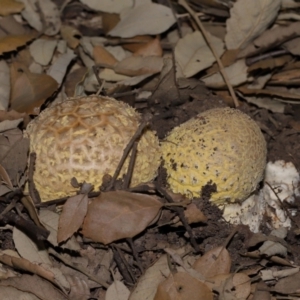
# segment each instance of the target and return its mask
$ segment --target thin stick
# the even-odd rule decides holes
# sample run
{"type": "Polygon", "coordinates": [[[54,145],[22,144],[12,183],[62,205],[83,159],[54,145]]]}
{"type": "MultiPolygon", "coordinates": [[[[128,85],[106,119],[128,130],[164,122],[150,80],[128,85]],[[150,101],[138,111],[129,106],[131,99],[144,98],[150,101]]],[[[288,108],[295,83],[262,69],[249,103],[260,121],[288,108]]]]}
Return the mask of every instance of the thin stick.
{"type": "Polygon", "coordinates": [[[127,145],[123,152],[122,158],[121,159],[117,167],[110,183],[107,189],[107,190],[111,190],[114,185],[117,178],[122,168],[125,161],[135,142],[141,135],[144,129],[148,126],[152,116],[151,114],[146,114],[143,116],[143,120],[141,123],[133,136],[127,145]]]}
{"type": "Polygon", "coordinates": [[[126,177],[125,177],[123,185],[123,189],[128,189],[129,187],[133,172],[133,170],[136,158],[137,148],[138,143],[139,142],[135,141],[133,146],[132,149],[131,155],[127,172],[126,177]]]}
{"type": "Polygon", "coordinates": [[[190,14],[193,18],[199,27],[206,41],[214,55],[216,59],[219,66],[220,72],[224,80],[233,99],[235,107],[239,107],[239,103],[235,93],[231,84],[229,80],[223,65],[217,53],[212,44],[210,37],[207,33],[202,23],[195,12],[192,10],[185,0],[179,0],[178,3],[179,4],[185,8],[190,14]]]}
{"type": "Polygon", "coordinates": [[[36,158],[36,153],[31,153],[30,155],[29,172],[28,177],[29,177],[28,181],[29,189],[29,193],[35,205],[41,203],[41,199],[38,191],[35,186],[33,178],[35,164],[36,158]]]}

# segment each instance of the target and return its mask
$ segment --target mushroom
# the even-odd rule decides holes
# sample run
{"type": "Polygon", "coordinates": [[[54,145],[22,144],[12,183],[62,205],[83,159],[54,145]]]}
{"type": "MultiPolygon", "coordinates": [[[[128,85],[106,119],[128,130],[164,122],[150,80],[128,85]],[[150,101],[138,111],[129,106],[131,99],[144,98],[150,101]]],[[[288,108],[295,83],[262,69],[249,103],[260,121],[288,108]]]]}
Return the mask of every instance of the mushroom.
{"type": "Polygon", "coordinates": [[[167,181],[171,190],[176,193],[180,193],[185,195],[190,198],[195,197],[200,197],[206,189],[210,191],[210,200],[215,204],[220,205],[230,202],[240,202],[245,200],[252,192],[256,190],[258,183],[263,179],[264,171],[266,164],[266,156],[267,152],[265,139],[258,125],[250,117],[239,110],[228,108],[216,108],[204,112],[177,127],[172,130],[162,143],[162,150],[164,163],[167,173],[167,181]]]}
{"type": "MultiPolygon", "coordinates": [[[[108,97],[90,96],[73,98],[46,109],[34,120],[28,126],[25,133],[30,139],[30,152],[35,152],[37,157],[35,165],[34,182],[43,202],[53,199],[72,195],[77,191],[71,184],[71,180],[74,176],[78,182],[87,182],[99,187],[102,183],[102,179],[105,174],[113,175],[125,148],[139,126],[140,120],[140,114],[127,104],[108,97]]],[[[137,152],[130,186],[135,186],[151,180],[156,176],[161,156],[158,138],[151,130],[145,129],[138,142],[137,152]]],[[[126,174],[129,161],[129,154],[120,172],[119,178],[126,174]]]]}

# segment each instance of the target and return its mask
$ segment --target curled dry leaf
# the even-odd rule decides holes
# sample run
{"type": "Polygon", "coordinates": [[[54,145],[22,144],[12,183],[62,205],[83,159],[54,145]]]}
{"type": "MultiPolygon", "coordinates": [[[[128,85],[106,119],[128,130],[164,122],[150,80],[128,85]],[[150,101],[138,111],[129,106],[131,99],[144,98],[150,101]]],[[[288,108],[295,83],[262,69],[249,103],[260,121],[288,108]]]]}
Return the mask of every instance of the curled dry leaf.
{"type": "Polygon", "coordinates": [[[135,194],[123,191],[114,191],[102,193],[92,201],[88,208],[88,212],[84,221],[82,232],[84,236],[93,240],[104,244],[108,244],[114,241],[125,238],[131,238],[144,230],[147,226],[153,222],[159,213],[162,206],[161,202],[156,197],[142,194],[135,194]]]}
{"type": "Polygon", "coordinates": [[[80,194],[69,198],[63,206],[63,210],[60,216],[57,237],[57,242],[60,243],[67,240],[69,238],[80,228],[82,224],[88,208],[88,198],[87,194],[80,194]]]}
{"type": "Polygon", "coordinates": [[[194,263],[193,268],[204,276],[207,277],[212,277],[221,274],[226,274],[230,272],[231,264],[231,259],[227,249],[222,246],[219,246],[207,252],[194,263]]]}
{"type": "Polygon", "coordinates": [[[67,43],[70,48],[72,49],[76,49],[80,42],[79,41],[80,36],[81,38],[81,33],[75,28],[70,26],[64,25],[63,27],[62,25],[60,32],[62,37],[67,43]]]}
{"type": "Polygon", "coordinates": [[[168,278],[158,286],[156,296],[155,294],[154,300],[196,300],[200,299],[211,300],[213,299],[213,294],[206,284],[203,283],[193,277],[187,273],[182,272],[178,272],[174,274],[170,274],[168,278]]]}
{"type": "Polygon", "coordinates": [[[127,38],[132,37],[139,35],[154,35],[159,34],[165,31],[174,24],[176,20],[173,13],[171,9],[166,6],[150,2],[139,5],[125,11],[125,13],[121,14],[121,20],[109,33],[109,35],[114,36],[118,36],[123,38],[127,38]]]}
{"type": "Polygon", "coordinates": [[[226,23],[227,29],[227,33],[225,37],[225,42],[228,49],[242,49],[246,47],[249,43],[263,32],[275,19],[280,8],[281,0],[254,0],[250,1],[246,0],[240,0],[236,1],[230,11],[230,17],[226,23]]]}
{"type": "Polygon", "coordinates": [[[18,13],[22,11],[24,8],[24,4],[14,0],[3,0],[1,1],[0,12],[0,16],[6,16],[12,14],[18,13]]]}
{"type": "Polygon", "coordinates": [[[294,37],[300,35],[300,22],[295,22],[288,26],[281,26],[275,27],[264,32],[244,49],[238,54],[238,57],[246,57],[255,55],[259,53],[262,53],[266,51],[271,48],[273,48],[294,37]]]}

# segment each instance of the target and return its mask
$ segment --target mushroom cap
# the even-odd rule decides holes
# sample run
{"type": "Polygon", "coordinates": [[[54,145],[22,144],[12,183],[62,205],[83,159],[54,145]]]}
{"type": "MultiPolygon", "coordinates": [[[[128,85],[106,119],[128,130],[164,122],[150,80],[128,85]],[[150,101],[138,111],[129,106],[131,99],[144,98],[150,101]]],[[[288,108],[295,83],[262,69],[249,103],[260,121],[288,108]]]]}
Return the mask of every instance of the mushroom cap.
{"type": "Polygon", "coordinates": [[[190,198],[201,196],[206,187],[213,185],[212,192],[209,199],[216,204],[223,204],[227,202],[235,202],[245,200],[256,188],[258,184],[263,178],[266,161],[266,156],[267,152],[265,139],[258,125],[247,115],[236,109],[226,108],[216,108],[204,112],[177,127],[172,130],[162,143],[162,153],[167,174],[167,181],[170,187],[173,192],[183,194],[190,198]]]}
{"type": "MultiPolygon", "coordinates": [[[[90,96],[73,98],[49,108],[45,110],[33,121],[28,126],[25,133],[30,139],[30,152],[35,152],[37,156],[34,175],[34,182],[43,202],[53,199],[72,195],[77,191],[71,184],[71,180],[74,176],[78,182],[87,182],[99,187],[105,174],[113,175],[122,156],[124,149],[136,131],[140,123],[140,114],[127,104],[108,97],[90,96]]],[[[133,173],[131,180],[131,187],[151,180],[156,176],[161,157],[159,142],[154,132],[146,128],[139,140],[133,173]]],[[[120,178],[126,173],[130,158],[129,154],[118,177],[120,178]]]]}

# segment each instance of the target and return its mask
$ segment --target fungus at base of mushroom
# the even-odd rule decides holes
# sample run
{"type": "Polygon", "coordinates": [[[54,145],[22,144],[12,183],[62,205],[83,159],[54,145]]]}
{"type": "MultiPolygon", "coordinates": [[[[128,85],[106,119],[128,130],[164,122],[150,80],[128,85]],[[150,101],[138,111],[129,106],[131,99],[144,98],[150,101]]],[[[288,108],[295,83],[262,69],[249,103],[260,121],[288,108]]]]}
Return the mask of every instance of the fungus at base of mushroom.
{"type": "MultiPolygon", "coordinates": [[[[282,207],[282,203],[279,201],[286,201],[292,204],[295,200],[295,196],[300,196],[299,183],[300,185],[300,176],[295,167],[291,162],[285,162],[280,160],[273,162],[269,162],[266,168],[264,184],[258,195],[252,195],[241,204],[230,204],[222,206],[224,210],[223,215],[225,220],[233,224],[240,224],[249,225],[250,230],[253,232],[258,232],[264,216],[269,217],[271,223],[266,224],[270,229],[283,227],[290,228],[291,226],[291,221],[286,212],[282,207]]],[[[293,211],[289,211],[292,215],[296,212],[293,211]]]]}

